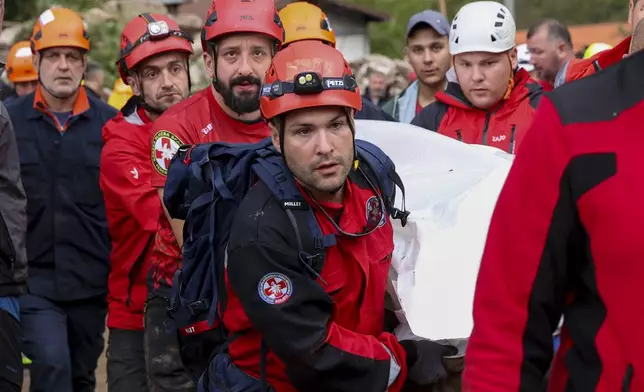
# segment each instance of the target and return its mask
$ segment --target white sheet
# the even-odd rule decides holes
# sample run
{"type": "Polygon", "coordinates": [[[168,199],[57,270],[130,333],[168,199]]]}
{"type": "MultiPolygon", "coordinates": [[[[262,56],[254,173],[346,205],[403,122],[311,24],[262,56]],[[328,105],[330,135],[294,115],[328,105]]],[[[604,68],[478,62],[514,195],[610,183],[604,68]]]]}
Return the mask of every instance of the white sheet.
{"type": "MultiPolygon", "coordinates": [[[[406,205],[411,214],[408,224],[403,228],[395,221],[395,249],[393,257],[393,287],[397,293],[412,333],[417,336],[434,340],[461,339],[469,337],[472,327],[472,306],[475,283],[491,215],[500,191],[512,162],[513,156],[495,148],[484,146],[468,145],[409,124],[360,120],[356,122],[357,138],[370,141],[382,148],[394,161],[406,188],[406,205]]],[[[398,192],[396,204],[400,206],[402,195],[398,192]]]]}

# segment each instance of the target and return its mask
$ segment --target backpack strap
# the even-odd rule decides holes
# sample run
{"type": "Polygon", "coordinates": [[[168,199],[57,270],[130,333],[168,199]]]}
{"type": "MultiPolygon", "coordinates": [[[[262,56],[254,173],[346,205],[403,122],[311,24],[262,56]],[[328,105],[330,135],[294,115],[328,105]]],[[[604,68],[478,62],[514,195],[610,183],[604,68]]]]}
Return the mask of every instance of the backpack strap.
{"type": "Polygon", "coordinates": [[[410,212],[406,210],[405,199],[405,189],[402,180],[396,171],[393,161],[379,148],[371,143],[361,140],[356,140],[356,144],[359,160],[368,168],[362,172],[367,178],[378,187],[385,202],[389,213],[392,218],[400,220],[403,227],[406,225],[410,212]],[[402,192],[402,209],[395,208],[395,192],[397,186],[402,192]]]}
{"type": "Polygon", "coordinates": [[[279,201],[287,216],[294,230],[298,246],[299,258],[304,267],[315,277],[321,279],[320,274],[325,258],[325,250],[338,242],[334,234],[324,235],[314,214],[313,210],[305,200],[296,184],[292,175],[286,167],[282,157],[273,149],[262,152],[252,168],[258,177],[271,191],[279,201]]]}

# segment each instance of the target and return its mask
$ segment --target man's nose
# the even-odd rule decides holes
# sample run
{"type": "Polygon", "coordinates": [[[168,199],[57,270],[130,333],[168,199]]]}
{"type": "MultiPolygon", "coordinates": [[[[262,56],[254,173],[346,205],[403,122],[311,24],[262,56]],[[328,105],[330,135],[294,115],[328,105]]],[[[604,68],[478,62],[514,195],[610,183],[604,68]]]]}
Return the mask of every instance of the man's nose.
{"type": "Polygon", "coordinates": [[[333,146],[330,139],[329,135],[326,129],[324,129],[317,132],[317,149],[316,153],[319,155],[327,155],[333,151],[333,146]]]}
{"type": "Polygon", "coordinates": [[[423,62],[427,64],[431,64],[432,63],[434,59],[430,49],[425,49],[423,53],[423,62]]]}
{"type": "Polygon", "coordinates": [[[240,67],[238,73],[245,76],[253,74],[253,69],[251,66],[251,62],[250,55],[248,54],[244,54],[241,56],[241,60],[240,67]]]}

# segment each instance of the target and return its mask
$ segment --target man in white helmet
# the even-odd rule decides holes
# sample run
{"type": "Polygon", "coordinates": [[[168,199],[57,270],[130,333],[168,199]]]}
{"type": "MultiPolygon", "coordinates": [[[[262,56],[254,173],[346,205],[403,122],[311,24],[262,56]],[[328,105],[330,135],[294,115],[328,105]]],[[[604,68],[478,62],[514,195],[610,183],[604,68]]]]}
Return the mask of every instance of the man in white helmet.
{"type": "Polygon", "coordinates": [[[454,18],[450,31],[450,46],[457,82],[450,82],[446,90],[436,94],[436,101],[426,107],[413,119],[411,123],[467,143],[490,145],[511,153],[516,152],[530,123],[543,90],[539,84],[531,78],[528,72],[518,66],[517,51],[515,45],[516,25],[510,11],[500,3],[489,1],[478,1],[463,6],[454,18]]]}

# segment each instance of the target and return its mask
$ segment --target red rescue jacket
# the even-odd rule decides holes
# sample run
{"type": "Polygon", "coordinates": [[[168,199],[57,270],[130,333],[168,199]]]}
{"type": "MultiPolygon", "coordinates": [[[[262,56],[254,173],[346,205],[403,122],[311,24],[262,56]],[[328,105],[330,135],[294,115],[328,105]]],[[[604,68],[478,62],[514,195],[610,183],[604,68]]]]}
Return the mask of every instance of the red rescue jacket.
{"type": "Polygon", "coordinates": [[[611,49],[602,51],[587,59],[576,59],[572,60],[566,65],[565,74],[565,83],[584,78],[615,64],[622,60],[625,55],[629,52],[631,41],[631,37],[630,36],[611,49]]]}
{"type": "Polygon", "coordinates": [[[478,275],[473,309],[474,327],[467,348],[463,388],[465,392],[489,392],[544,391],[547,372],[550,392],[585,392],[644,391],[644,303],[641,299],[644,270],[644,203],[644,183],[642,179],[644,135],[641,125],[644,121],[644,92],[641,75],[644,64],[644,52],[638,52],[596,75],[559,87],[547,95],[537,111],[521,151],[516,157],[495,207],[478,275]],[[552,336],[563,314],[561,344],[554,357],[552,336]]]}
{"type": "MultiPolygon", "coordinates": [[[[384,332],[384,299],[393,248],[393,229],[388,217],[375,215],[383,224],[371,234],[358,238],[337,235],[337,244],[326,250],[324,262],[316,264],[322,278],[316,280],[301,264],[298,245],[293,234],[293,227],[283,209],[265,186],[260,183],[251,189],[239,208],[232,228],[228,245],[228,302],[224,315],[224,324],[231,333],[246,332],[230,343],[229,351],[235,365],[251,376],[260,378],[260,349],[262,340],[267,344],[266,379],[276,392],[326,391],[399,392],[406,377],[405,351],[392,334],[384,332]],[[279,294],[272,290],[272,285],[282,285],[279,294]]],[[[320,203],[330,215],[338,217],[338,224],[344,231],[356,233],[363,229],[370,214],[377,214],[375,193],[361,176],[357,175],[347,183],[343,204],[320,203]]],[[[326,216],[316,207],[312,207],[324,235],[338,233],[326,216]]]]}
{"type": "Polygon", "coordinates": [[[147,294],[146,278],[149,267],[152,244],[157,228],[157,222],[161,207],[160,199],[156,190],[150,186],[151,169],[149,139],[149,128],[151,123],[142,110],[137,110],[136,98],[132,98],[115,118],[106,123],[103,129],[104,146],[101,158],[100,185],[104,195],[110,236],[112,241],[112,247],[110,257],[111,266],[108,281],[108,308],[107,327],[134,330],[143,330],[143,310],[147,294]]]}
{"type": "Polygon", "coordinates": [[[509,97],[490,110],[482,110],[475,107],[468,101],[457,83],[449,83],[446,91],[436,93],[436,101],[426,107],[412,120],[411,124],[431,130],[469,144],[480,144],[493,146],[511,153],[516,153],[530,123],[543,91],[539,83],[530,78],[529,72],[519,68],[515,74],[515,85],[509,97]]]}

